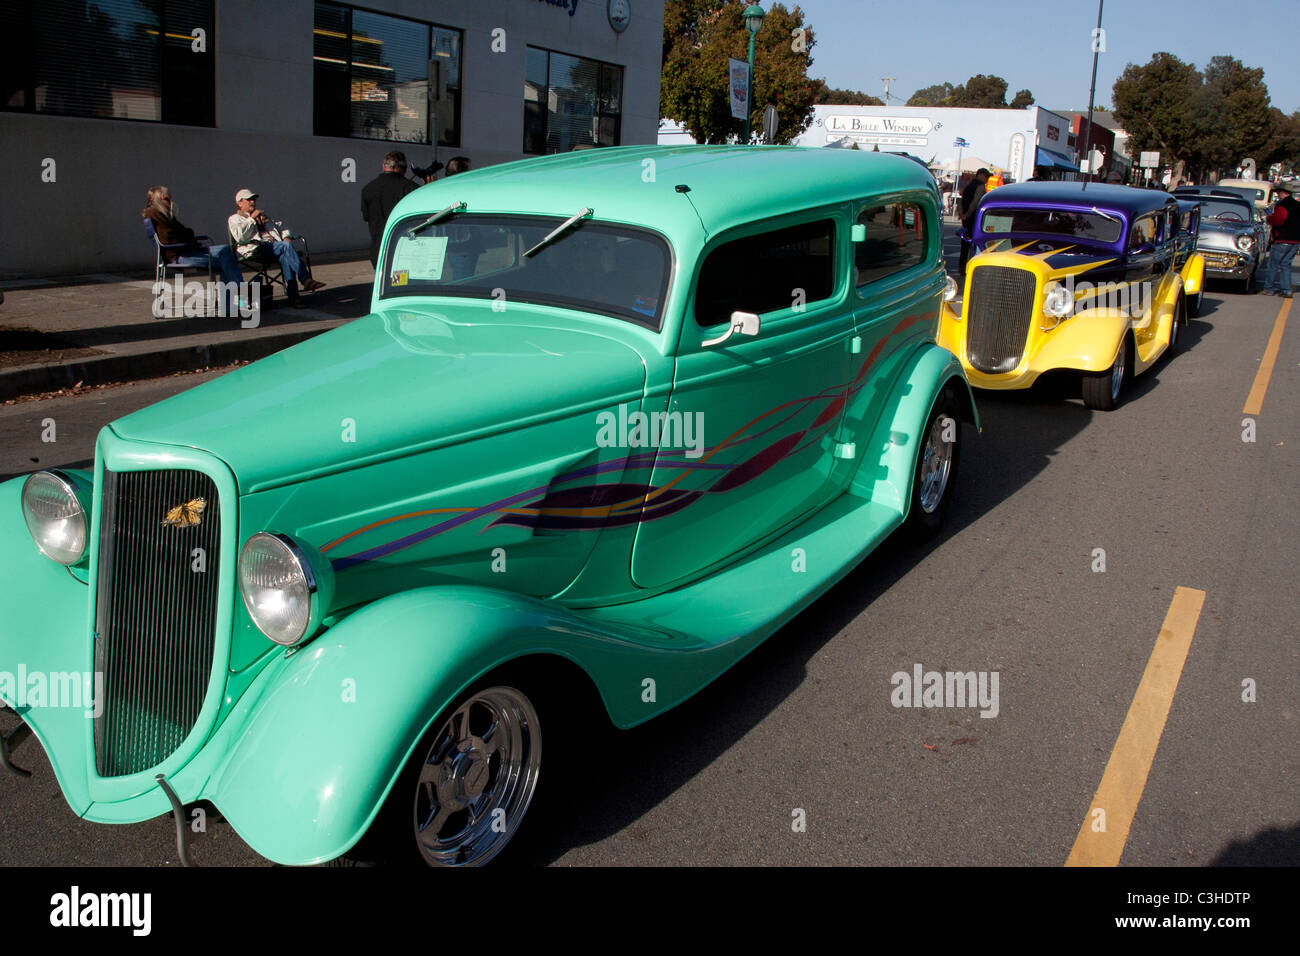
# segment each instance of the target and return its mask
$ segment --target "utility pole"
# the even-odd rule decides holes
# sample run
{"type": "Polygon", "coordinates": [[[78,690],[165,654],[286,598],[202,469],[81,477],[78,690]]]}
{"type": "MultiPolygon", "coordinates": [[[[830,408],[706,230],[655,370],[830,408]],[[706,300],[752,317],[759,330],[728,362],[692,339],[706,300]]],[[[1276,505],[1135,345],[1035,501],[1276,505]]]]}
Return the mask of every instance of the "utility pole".
{"type": "Polygon", "coordinates": [[[1093,35],[1093,56],[1092,77],[1089,99],[1088,116],[1083,128],[1083,142],[1082,151],[1088,160],[1088,171],[1084,178],[1085,190],[1087,182],[1094,178],[1095,171],[1092,169],[1090,143],[1094,107],[1096,78],[1099,54],[1104,44],[1104,34],[1101,28],[1104,0],[1099,0],[1097,28],[1093,35]]]}
{"type": "Polygon", "coordinates": [[[892,77],[885,77],[880,79],[885,85],[885,105],[889,105],[890,95],[890,87],[896,78],[892,77]]]}

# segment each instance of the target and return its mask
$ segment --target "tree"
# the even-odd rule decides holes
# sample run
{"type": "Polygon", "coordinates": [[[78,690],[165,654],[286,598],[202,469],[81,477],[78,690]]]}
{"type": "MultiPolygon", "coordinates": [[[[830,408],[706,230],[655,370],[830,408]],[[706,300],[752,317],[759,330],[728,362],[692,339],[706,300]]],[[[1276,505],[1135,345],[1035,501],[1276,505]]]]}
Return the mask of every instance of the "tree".
{"type": "Polygon", "coordinates": [[[1217,169],[1236,167],[1247,156],[1255,157],[1268,141],[1273,131],[1268,89],[1264,82],[1262,69],[1245,67],[1241,61],[1229,56],[1214,56],[1204,69],[1203,107],[1210,133],[1210,165],[1217,169]]]}
{"type": "Polygon", "coordinates": [[[946,105],[953,92],[954,88],[952,84],[946,82],[942,84],[931,86],[917,90],[907,102],[906,106],[921,106],[938,107],[946,105]]]}
{"type": "Polygon", "coordinates": [[[1289,117],[1273,106],[1270,110],[1271,131],[1269,138],[1260,150],[1260,154],[1257,158],[1258,169],[1262,177],[1272,164],[1281,163],[1284,171],[1300,169],[1300,110],[1293,112],[1289,117]]]}
{"type": "MultiPolygon", "coordinates": [[[[743,133],[744,122],[730,116],[728,59],[746,60],[750,35],[741,16],[746,4],[740,0],[666,0],[664,24],[665,40],[661,87],[661,115],[680,122],[699,143],[723,143],[743,133]]],[[[763,109],[770,104],[776,107],[779,119],[778,142],[789,143],[810,125],[816,87],[807,74],[815,41],[812,29],[805,25],[803,11],[796,5],[792,11],[776,2],[768,10],[755,44],[755,73],[751,101],[751,122],[753,130],[761,130],[763,109]]]]}
{"type": "Polygon", "coordinates": [[[854,91],[829,87],[823,79],[813,79],[814,91],[813,103],[819,105],[863,105],[878,106],[885,105],[881,99],[859,91],[854,91]]]}
{"type": "Polygon", "coordinates": [[[1005,97],[1008,86],[1007,81],[997,76],[979,74],[968,79],[966,83],[953,89],[948,103],[942,104],[947,106],[976,108],[1007,108],[1005,97]]]}
{"type": "Polygon", "coordinates": [[[1114,85],[1112,93],[1115,117],[1128,134],[1128,149],[1131,157],[1136,159],[1141,151],[1159,150],[1163,161],[1172,164],[1191,162],[1199,179],[1203,156],[1205,130],[1200,111],[1203,105],[1201,75],[1194,65],[1185,63],[1171,53],[1157,52],[1143,67],[1129,63],[1114,85]]]}
{"type": "Polygon", "coordinates": [[[1010,108],[1023,109],[1033,105],[1035,101],[1034,97],[1031,91],[1027,89],[1022,89],[1016,93],[1010,104],[1010,108]]]}

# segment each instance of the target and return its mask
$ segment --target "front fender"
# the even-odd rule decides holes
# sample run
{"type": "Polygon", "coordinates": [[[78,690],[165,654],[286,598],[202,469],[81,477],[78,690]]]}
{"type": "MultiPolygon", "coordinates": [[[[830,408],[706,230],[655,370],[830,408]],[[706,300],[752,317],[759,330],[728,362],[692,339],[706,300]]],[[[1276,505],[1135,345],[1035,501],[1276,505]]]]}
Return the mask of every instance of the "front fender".
{"type": "Polygon", "coordinates": [[[882,415],[870,445],[870,452],[864,456],[851,488],[851,494],[894,509],[905,519],[909,505],[918,445],[933,406],[942,390],[951,383],[956,385],[958,400],[964,404],[968,420],[979,430],[980,424],[972,392],[957,358],[948,350],[935,344],[927,344],[917,349],[891,393],[890,405],[882,415]]]}
{"type": "Polygon", "coordinates": [[[1205,265],[1204,259],[1198,253],[1191,253],[1180,272],[1183,282],[1183,286],[1188,296],[1196,296],[1203,288],[1205,265]]]}
{"type": "Polygon", "coordinates": [[[1071,369],[1089,372],[1100,372],[1109,369],[1114,362],[1123,336],[1128,330],[1132,321],[1127,311],[1120,309],[1099,308],[1084,311],[1067,319],[1047,336],[1042,346],[1034,355],[1028,366],[1035,376],[1053,369],[1071,369]]]}
{"type": "Polygon", "coordinates": [[[231,753],[204,790],[249,846],[275,862],[306,865],[335,858],[350,849],[367,829],[417,743],[439,713],[480,676],[507,661],[528,654],[550,653],[573,660],[580,641],[594,657],[609,645],[623,643],[609,630],[599,633],[568,611],[524,596],[475,586],[422,588],[381,600],[348,616],[310,644],[269,664],[252,689],[257,699],[229,742],[231,753]]]}

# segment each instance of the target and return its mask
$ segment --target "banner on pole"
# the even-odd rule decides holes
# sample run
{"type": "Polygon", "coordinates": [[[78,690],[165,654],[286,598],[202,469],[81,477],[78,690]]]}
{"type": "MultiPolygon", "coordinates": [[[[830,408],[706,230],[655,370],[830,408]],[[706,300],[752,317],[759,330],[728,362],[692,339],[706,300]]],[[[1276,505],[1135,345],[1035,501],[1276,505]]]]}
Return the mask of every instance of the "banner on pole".
{"type": "Polygon", "coordinates": [[[733,118],[743,120],[748,116],[750,99],[748,62],[730,58],[729,82],[731,114],[733,118]]]}

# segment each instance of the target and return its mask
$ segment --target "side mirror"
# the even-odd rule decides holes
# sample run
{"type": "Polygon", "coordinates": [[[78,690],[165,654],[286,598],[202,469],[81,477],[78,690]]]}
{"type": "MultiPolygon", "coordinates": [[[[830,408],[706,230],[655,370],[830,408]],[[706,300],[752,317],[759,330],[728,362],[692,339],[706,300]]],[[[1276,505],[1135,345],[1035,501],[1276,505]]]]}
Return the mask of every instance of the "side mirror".
{"type": "Polygon", "coordinates": [[[702,347],[711,347],[722,343],[729,339],[734,333],[746,336],[758,336],[760,329],[761,323],[759,314],[736,311],[731,314],[729,327],[725,333],[713,339],[706,340],[701,343],[702,347]]]}

